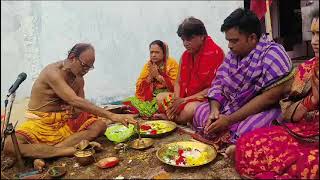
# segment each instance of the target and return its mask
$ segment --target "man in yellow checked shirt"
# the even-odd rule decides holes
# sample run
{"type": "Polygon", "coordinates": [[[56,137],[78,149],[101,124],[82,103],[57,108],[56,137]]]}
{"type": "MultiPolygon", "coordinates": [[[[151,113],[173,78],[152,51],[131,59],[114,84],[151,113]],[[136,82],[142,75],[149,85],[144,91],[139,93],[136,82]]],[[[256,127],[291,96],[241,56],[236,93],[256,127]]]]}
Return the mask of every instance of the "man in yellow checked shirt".
{"type": "MultiPolygon", "coordinates": [[[[50,64],[43,69],[38,78],[34,83],[32,88],[30,100],[26,114],[27,120],[18,127],[16,131],[16,135],[22,156],[36,158],[47,158],[73,155],[76,151],[75,145],[82,140],[93,140],[104,132],[106,128],[106,124],[100,117],[109,119],[114,122],[120,122],[124,124],[131,123],[136,123],[132,116],[128,115],[124,115],[114,114],[103,109],[91,103],[84,98],[84,80],[83,76],[88,73],[89,70],[93,69],[93,65],[95,60],[95,53],[92,45],[84,43],[77,44],[69,51],[67,59],[50,64]]],[[[11,138],[7,138],[4,151],[9,156],[14,154],[14,149],[12,143],[11,138]]]]}

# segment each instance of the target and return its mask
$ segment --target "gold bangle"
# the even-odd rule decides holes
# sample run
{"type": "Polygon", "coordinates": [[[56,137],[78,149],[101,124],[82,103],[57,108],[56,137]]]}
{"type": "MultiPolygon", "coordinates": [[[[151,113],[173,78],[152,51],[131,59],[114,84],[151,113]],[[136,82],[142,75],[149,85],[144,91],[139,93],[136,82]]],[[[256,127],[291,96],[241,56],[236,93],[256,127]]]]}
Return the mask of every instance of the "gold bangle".
{"type": "MultiPolygon", "coordinates": [[[[290,120],[292,123],[293,121],[293,117],[296,112],[296,110],[297,110],[299,105],[301,104],[302,100],[300,100],[299,102],[298,100],[296,107],[295,106],[294,110],[291,115],[290,120]]],[[[306,108],[305,107],[305,109],[306,109],[306,108]]]]}

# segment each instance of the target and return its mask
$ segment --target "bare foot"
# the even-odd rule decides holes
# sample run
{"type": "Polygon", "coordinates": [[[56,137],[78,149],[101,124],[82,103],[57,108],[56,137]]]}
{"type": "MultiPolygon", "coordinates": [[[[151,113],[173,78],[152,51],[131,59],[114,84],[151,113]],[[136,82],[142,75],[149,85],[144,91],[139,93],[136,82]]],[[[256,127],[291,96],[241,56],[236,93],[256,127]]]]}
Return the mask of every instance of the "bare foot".
{"type": "Polygon", "coordinates": [[[228,158],[232,160],[233,161],[235,161],[235,155],[236,145],[231,145],[228,147],[227,148],[224,154],[222,154],[226,157],[224,158],[228,158]]]}

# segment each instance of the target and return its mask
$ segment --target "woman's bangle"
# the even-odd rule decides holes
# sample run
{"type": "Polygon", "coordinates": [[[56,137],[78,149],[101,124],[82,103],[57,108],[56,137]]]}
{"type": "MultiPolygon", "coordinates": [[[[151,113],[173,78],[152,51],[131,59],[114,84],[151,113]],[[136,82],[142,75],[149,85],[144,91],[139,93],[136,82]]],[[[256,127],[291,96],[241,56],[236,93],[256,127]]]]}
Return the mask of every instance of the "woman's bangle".
{"type": "Polygon", "coordinates": [[[308,110],[306,111],[311,111],[316,109],[316,105],[313,104],[311,99],[312,97],[312,95],[309,95],[303,99],[301,104],[308,110]]]}
{"type": "MultiPolygon", "coordinates": [[[[297,102],[297,104],[294,109],[291,115],[290,120],[292,123],[293,121],[293,117],[295,114],[299,106],[302,102],[302,100],[301,100],[297,102]]],[[[307,110],[303,105],[302,107],[307,111],[307,110]]]]}

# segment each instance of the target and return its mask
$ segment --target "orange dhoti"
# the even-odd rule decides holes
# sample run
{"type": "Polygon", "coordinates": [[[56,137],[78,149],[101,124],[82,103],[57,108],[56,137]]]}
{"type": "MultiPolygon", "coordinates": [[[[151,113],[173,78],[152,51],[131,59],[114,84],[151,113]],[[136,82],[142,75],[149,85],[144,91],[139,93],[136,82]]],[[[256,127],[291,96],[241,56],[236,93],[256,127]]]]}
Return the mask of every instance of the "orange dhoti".
{"type": "Polygon", "coordinates": [[[26,116],[27,120],[18,127],[16,131],[17,134],[24,136],[29,143],[41,143],[50,145],[54,145],[64,140],[68,137],[77,132],[87,129],[91,125],[97,120],[97,116],[93,115],[89,113],[85,112],[80,113],[78,117],[72,120],[72,114],[65,112],[67,111],[57,112],[47,112],[31,111],[27,111],[26,116]]]}

